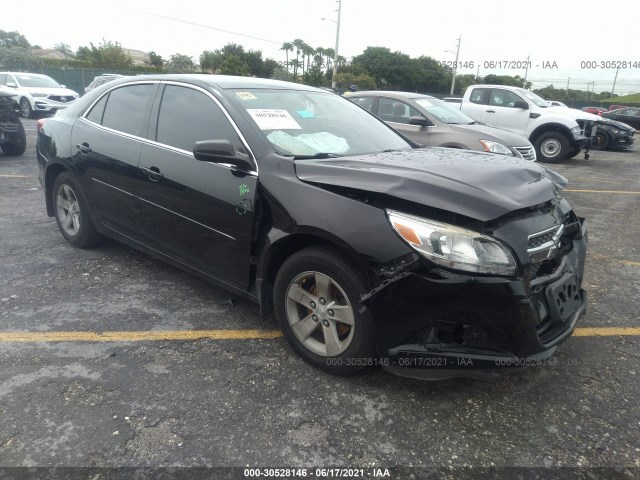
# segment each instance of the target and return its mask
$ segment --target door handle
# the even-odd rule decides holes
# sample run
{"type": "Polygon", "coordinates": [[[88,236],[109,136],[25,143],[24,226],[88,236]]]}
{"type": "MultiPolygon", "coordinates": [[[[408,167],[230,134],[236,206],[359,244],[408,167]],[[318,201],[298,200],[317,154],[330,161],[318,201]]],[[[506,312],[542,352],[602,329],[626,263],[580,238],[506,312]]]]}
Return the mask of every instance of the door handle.
{"type": "Polygon", "coordinates": [[[92,152],[92,150],[87,142],[83,142],[82,144],[77,144],[76,147],[80,152],[82,154],[87,154],[91,152],[92,152]]]}
{"type": "Polygon", "coordinates": [[[486,113],[495,113],[495,110],[486,110],[486,113]]]}
{"type": "Polygon", "coordinates": [[[164,178],[164,176],[159,170],[157,167],[154,166],[150,168],[143,167],[142,170],[146,173],[149,180],[153,182],[157,182],[164,178]]]}

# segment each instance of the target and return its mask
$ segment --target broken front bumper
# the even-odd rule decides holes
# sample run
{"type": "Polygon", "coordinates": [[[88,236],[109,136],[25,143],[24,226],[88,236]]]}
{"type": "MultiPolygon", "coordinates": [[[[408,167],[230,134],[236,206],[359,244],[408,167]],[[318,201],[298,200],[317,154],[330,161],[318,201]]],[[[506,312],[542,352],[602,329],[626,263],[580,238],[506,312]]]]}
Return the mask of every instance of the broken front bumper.
{"type": "Polygon", "coordinates": [[[473,276],[436,270],[426,271],[417,270],[392,284],[378,295],[385,295],[375,308],[377,347],[384,368],[392,373],[422,379],[440,379],[458,376],[477,377],[493,376],[504,370],[553,363],[552,357],[558,346],[572,334],[578,321],[586,313],[586,293],[581,288],[586,252],[586,226],[583,220],[579,232],[562,254],[558,254],[553,261],[533,262],[524,268],[522,277],[514,278],[473,276]]]}

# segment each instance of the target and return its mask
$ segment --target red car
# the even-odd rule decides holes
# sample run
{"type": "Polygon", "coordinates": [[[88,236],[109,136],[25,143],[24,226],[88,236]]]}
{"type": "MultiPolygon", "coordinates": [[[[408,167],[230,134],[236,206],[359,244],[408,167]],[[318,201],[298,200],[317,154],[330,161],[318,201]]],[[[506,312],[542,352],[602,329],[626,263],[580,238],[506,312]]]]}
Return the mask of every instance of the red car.
{"type": "Polygon", "coordinates": [[[584,107],[580,110],[582,111],[593,114],[598,115],[603,112],[605,112],[608,110],[605,108],[587,106],[589,107],[584,107]]]}

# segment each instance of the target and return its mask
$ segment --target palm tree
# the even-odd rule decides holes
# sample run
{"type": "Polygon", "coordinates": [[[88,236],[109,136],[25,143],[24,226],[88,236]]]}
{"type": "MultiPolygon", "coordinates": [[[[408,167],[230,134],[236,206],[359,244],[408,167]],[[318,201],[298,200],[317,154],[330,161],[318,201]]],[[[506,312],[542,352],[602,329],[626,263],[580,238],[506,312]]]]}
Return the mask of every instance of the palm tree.
{"type": "Polygon", "coordinates": [[[280,49],[281,51],[284,50],[286,54],[286,60],[285,67],[288,72],[289,66],[289,51],[292,51],[294,46],[291,42],[283,42],[282,46],[280,49]]]}
{"type": "Polygon", "coordinates": [[[315,49],[309,45],[305,43],[303,46],[303,53],[306,57],[306,66],[305,71],[309,72],[311,56],[315,53],[315,49]]]}
{"type": "Polygon", "coordinates": [[[332,48],[328,48],[324,49],[324,54],[326,58],[326,60],[327,72],[328,72],[332,69],[333,59],[335,54],[335,50],[332,48]]]}
{"type": "MultiPolygon", "coordinates": [[[[296,54],[296,63],[294,66],[294,79],[297,79],[297,69],[299,65],[300,67],[299,57],[305,43],[303,40],[299,39],[294,39],[292,43],[295,48],[296,54]]],[[[304,69],[304,61],[302,65],[304,69]]]]}

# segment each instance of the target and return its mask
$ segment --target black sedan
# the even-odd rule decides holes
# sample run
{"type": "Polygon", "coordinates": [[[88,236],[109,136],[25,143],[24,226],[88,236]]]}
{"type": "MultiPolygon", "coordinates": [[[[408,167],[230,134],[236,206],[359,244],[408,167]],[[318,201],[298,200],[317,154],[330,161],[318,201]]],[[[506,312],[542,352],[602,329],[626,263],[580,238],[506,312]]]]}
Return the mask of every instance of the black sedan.
{"type": "Polygon", "coordinates": [[[488,371],[544,361],[569,337],[586,308],[585,295],[581,287],[586,249],[586,227],[561,194],[566,179],[532,162],[500,155],[438,148],[418,148],[374,116],[345,99],[322,90],[286,82],[212,75],[157,75],[118,79],[90,92],[58,115],[38,122],[37,160],[48,214],[55,217],[62,235],[73,245],[84,249],[107,235],[215,283],[259,304],[262,314],[274,314],[290,345],[308,362],[332,373],[347,374],[368,365],[380,365],[392,372],[417,377],[466,376],[471,367],[488,371]]]}
{"type": "Polygon", "coordinates": [[[636,130],[640,130],[640,108],[634,107],[629,107],[625,108],[622,108],[606,112],[599,114],[603,117],[624,123],[636,129],[636,130]]]}
{"type": "Polygon", "coordinates": [[[631,149],[634,147],[635,133],[635,129],[624,123],[603,117],[595,123],[597,128],[596,133],[593,139],[593,149],[598,150],[631,149]]]}

